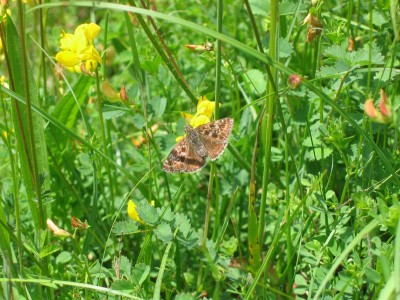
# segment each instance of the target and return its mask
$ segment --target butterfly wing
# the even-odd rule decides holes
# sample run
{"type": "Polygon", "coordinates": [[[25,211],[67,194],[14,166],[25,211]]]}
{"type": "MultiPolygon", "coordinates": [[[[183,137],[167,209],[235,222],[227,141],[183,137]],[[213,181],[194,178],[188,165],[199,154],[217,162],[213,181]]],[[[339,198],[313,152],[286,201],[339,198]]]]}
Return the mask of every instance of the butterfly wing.
{"type": "Polygon", "coordinates": [[[224,118],[213,122],[207,123],[196,128],[195,129],[198,133],[200,139],[207,151],[207,153],[211,160],[215,160],[221,155],[222,155],[225,149],[228,144],[228,139],[233,127],[233,118],[224,118]]]}
{"type": "Polygon", "coordinates": [[[185,137],[176,145],[168,156],[163,165],[163,170],[167,172],[176,173],[182,172],[185,173],[189,173],[197,171],[204,167],[206,163],[206,158],[198,155],[190,141],[185,137]]]}

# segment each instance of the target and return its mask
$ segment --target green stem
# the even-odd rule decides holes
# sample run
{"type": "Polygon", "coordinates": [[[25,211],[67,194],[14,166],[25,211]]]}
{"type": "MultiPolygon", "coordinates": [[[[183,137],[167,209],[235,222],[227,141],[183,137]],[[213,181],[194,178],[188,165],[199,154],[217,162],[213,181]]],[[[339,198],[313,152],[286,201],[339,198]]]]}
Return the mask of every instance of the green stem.
{"type": "MultiPolygon", "coordinates": [[[[153,300],[158,300],[160,299],[162,280],[163,280],[163,276],[165,269],[169,253],[172,245],[174,241],[173,240],[168,243],[166,248],[161,262],[159,271],[155,285],[153,295],[153,300]]],[[[175,231],[174,236],[177,234],[178,230],[178,227],[175,231]]]]}
{"type": "MultiPolygon", "coordinates": [[[[273,122],[274,112],[274,106],[276,94],[270,91],[274,91],[274,87],[273,82],[276,82],[277,73],[276,72],[275,67],[271,68],[272,78],[268,82],[267,94],[268,100],[266,112],[263,117],[263,128],[262,132],[264,135],[264,165],[262,185],[262,192],[260,210],[259,216],[258,233],[259,244],[262,248],[263,240],[263,235],[265,224],[265,216],[267,193],[267,189],[269,178],[270,165],[272,141],[273,122]]],[[[269,53],[272,60],[277,60],[278,35],[279,13],[279,2],[276,0],[270,0],[270,19],[271,23],[269,53]]]]}
{"type": "MultiPolygon", "coordinates": [[[[144,119],[145,119],[145,127],[146,145],[148,153],[149,163],[149,170],[152,170],[152,159],[150,143],[151,138],[150,134],[149,123],[147,112],[147,99],[145,85],[145,80],[144,76],[141,71],[139,54],[136,41],[135,35],[132,26],[128,26],[130,23],[129,15],[125,12],[125,21],[127,25],[133,62],[135,78],[139,83],[140,93],[140,98],[142,103],[144,119]]],[[[150,204],[152,197],[152,191],[151,187],[153,186],[152,182],[152,178],[150,175],[148,185],[149,186],[147,199],[150,204]]]]}
{"type": "Polygon", "coordinates": [[[28,152],[32,162],[30,171],[31,171],[32,180],[36,195],[38,206],[38,210],[39,224],[38,228],[43,229],[45,228],[43,201],[42,200],[41,185],[38,179],[38,166],[34,132],[33,124],[32,111],[32,101],[30,93],[28,75],[28,65],[26,53],[25,25],[25,15],[22,3],[22,1],[18,1],[18,14],[20,22],[20,35],[21,53],[22,59],[21,59],[23,78],[24,76],[24,91],[26,102],[26,117],[28,126],[29,138],[28,145],[29,149],[28,152]]]}
{"type": "MultiPolygon", "coordinates": [[[[101,95],[102,95],[100,87],[100,79],[98,69],[97,67],[95,72],[96,76],[96,88],[98,97],[97,98],[98,111],[100,124],[101,133],[103,149],[104,154],[108,156],[108,152],[107,147],[108,139],[106,135],[105,128],[105,123],[103,115],[103,100],[101,95]]],[[[114,201],[115,200],[114,195],[114,191],[112,185],[112,179],[110,165],[108,161],[106,159],[105,163],[108,179],[112,206],[110,207],[113,207],[114,201]]],[[[105,194],[104,197],[106,196],[105,194]]]]}

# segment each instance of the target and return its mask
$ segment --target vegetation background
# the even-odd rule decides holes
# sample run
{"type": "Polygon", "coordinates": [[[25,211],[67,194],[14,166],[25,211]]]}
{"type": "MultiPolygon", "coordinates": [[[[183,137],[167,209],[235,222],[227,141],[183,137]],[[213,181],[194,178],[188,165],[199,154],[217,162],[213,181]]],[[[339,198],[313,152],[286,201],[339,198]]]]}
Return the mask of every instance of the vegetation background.
{"type": "Polygon", "coordinates": [[[293,0],[141,1],[130,0],[119,3],[80,1],[1,2],[0,113],[0,248],[2,259],[0,270],[0,299],[386,299],[400,299],[399,121],[397,115],[399,104],[399,2],[394,0],[370,1],[297,1],[293,0]],[[214,118],[232,117],[235,123],[227,150],[219,159],[194,174],[170,174],[162,171],[162,162],[174,146],[186,123],[181,113],[195,113],[200,95],[216,102],[214,118]],[[54,59],[61,48],[59,35],[72,34],[80,24],[97,23],[102,30],[92,35],[85,31],[85,47],[67,57],[76,63],[72,72],[54,59]]]}

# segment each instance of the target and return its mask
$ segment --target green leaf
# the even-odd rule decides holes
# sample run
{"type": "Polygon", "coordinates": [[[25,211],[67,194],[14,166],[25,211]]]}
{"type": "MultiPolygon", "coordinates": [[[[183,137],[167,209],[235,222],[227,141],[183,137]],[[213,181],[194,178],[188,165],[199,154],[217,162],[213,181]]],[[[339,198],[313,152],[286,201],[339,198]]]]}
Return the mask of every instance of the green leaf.
{"type": "Polygon", "coordinates": [[[154,230],[154,232],[157,238],[162,241],[166,243],[167,243],[173,239],[173,234],[171,228],[168,224],[164,223],[160,223],[154,230]]]}
{"type": "Polygon", "coordinates": [[[124,221],[116,222],[112,230],[113,233],[117,235],[121,235],[134,233],[138,231],[138,226],[136,222],[132,220],[127,220],[129,221],[124,221]]]}
{"type": "Polygon", "coordinates": [[[116,280],[118,281],[114,281],[111,285],[111,288],[114,290],[122,291],[127,292],[133,292],[135,288],[135,286],[131,281],[127,280],[116,280]]]}
{"type": "Polygon", "coordinates": [[[40,258],[44,258],[45,257],[61,250],[62,249],[61,246],[54,244],[50,244],[41,249],[39,256],[40,258]]]}
{"type": "Polygon", "coordinates": [[[164,114],[166,106],[167,101],[165,97],[162,97],[158,98],[159,97],[152,99],[152,101],[150,103],[151,109],[157,118],[159,118],[164,114]]]}
{"type": "MultiPolygon", "coordinates": [[[[17,146],[19,159],[19,164],[27,197],[34,226],[38,229],[41,228],[38,216],[38,206],[36,201],[37,197],[33,192],[38,189],[47,190],[50,188],[50,182],[46,140],[45,141],[44,123],[42,117],[32,111],[32,107],[22,105],[18,102],[14,102],[12,106],[12,116],[13,128],[17,142],[17,146]],[[45,179],[41,185],[37,182],[35,188],[34,177],[34,173],[45,179]],[[27,116],[31,115],[31,126],[29,126],[27,116]],[[34,148],[36,155],[33,155],[32,147],[34,148]]],[[[6,14],[7,18],[4,23],[5,27],[5,45],[2,45],[7,49],[9,66],[9,76],[13,84],[14,91],[19,95],[26,99],[26,93],[29,94],[30,103],[39,107],[39,98],[36,83],[33,72],[37,73],[37,66],[32,69],[27,58],[25,69],[26,69],[26,75],[22,64],[22,48],[20,42],[20,38],[11,18],[6,14]]],[[[6,65],[3,61],[1,65],[6,65]]]]}
{"type": "Polygon", "coordinates": [[[159,216],[162,216],[162,221],[168,223],[172,222],[175,218],[175,214],[172,211],[170,207],[159,207],[161,208],[157,208],[157,212],[159,216]]]}
{"type": "Polygon", "coordinates": [[[72,88],[73,92],[69,91],[57,104],[52,114],[53,118],[54,117],[63,124],[70,129],[72,129],[76,123],[77,118],[79,111],[79,106],[82,106],[88,98],[88,92],[93,82],[92,78],[89,76],[81,75],[75,83],[72,88]]]}
{"type": "Polygon", "coordinates": [[[72,254],[70,252],[66,251],[61,251],[56,258],[56,264],[65,264],[71,261],[72,257],[72,254]]]}
{"type": "Polygon", "coordinates": [[[176,213],[175,218],[175,228],[179,228],[179,230],[182,234],[183,237],[186,238],[190,231],[191,227],[190,221],[186,215],[178,213],[176,213]]]}
{"type": "Polygon", "coordinates": [[[103,115],[104,119],[108,120],[114,118],[123,116],[126,112],[126,109],[122,107],[115,106],[109,105],[104,105],[103,110],[103,115]]]}
{"type": "Polygon", "coordinates": [[[372,16],[371,20],[374,25],[378,27],[382,27],[382,25],[388,23],[389,21],[389,19],[384,16],[381,11],[375,10],[372,11],[372,16]]]}
{"type": "Polygon", "coordinates": [[[316,147],[312,150],[309,150],[307,154],[307,158],[311,161],[318,161],[322,159],[323,158],[325,159],[331,155],[333,151],[332,149],[325,147],[324,146],[322,151],[321,147],[316,147]]]}
{"type": "Polygon", "coordinates": [[[251,7],[252,11],[254,15],[268,16],[269,12],[269,2],[267,1],[268,2],[261,0],[250,0],[249,3],[251,7]]]}
{"type": "Polygon", "coordinates": [[[181,232],[178,232],[177,237],[177,239],[181,245],[185,247],[190,250],[197,246],[199,242],[199,237],[197,231],[196,233],[193,229],[185,236],[187,237],[183,237],[181,232]]]}
{"type": "Polygon", "coordinates": [[[93,173],[93,164],[90,156],[86,153],[81,153],[79,156],[80,167],[78,167],[78,169],[81,173],[81,174],[85,176],[92,175],[93,173]]]}
{"type": "Polygon", "coordinates": [[[266,89],[266,82],[265,78],[263,74],[260,70],[256,69],[250,69],[246,74],[249,81],[249,85],[253,93],[260,94],[264,93],[266,89]]]}
{"type": "Polygon", "coordinates": [[[121,275],[127,277],[128,279],[131,275],[132,262],[126,257],[124,256],[122,256],[117,259],[117,262],[119,266],[119,271],[121,275]]]}
{"type": "Polygon", "coordinates": [[[159,219],[159,217],[157,213],[157,210],[153,207],[146,201],[142,201],[137,203],[137,207],[136,209],[138,213],[141,220],[150,225],[151,225],[155,226],[159,219]]]}
{"type": "Polygon", "coordinates": [[[145,124],[145,120],[143,116],[142,115],[137,113],[133,116],[133,120],[132,120],[134,125],[137,129],[141,129],[143,128],[145,124]]]}
{"type": "Polygon", "coordinates": [[[147,265],[143,263],[138,263],[132,270],[132,274],[131,279],[135,284],[140,286],[141,285],[145,282],[146,278],[149,276],[150,272],[150,266],[147,265]]]}
{"type": "Polygon", "coordinates": [[[286,58],[290,56],[293,52],[293,47],[291,43],[286,39],[281,37],[280,39],[279,37],[279,57],[282,58],[286,58]]]}

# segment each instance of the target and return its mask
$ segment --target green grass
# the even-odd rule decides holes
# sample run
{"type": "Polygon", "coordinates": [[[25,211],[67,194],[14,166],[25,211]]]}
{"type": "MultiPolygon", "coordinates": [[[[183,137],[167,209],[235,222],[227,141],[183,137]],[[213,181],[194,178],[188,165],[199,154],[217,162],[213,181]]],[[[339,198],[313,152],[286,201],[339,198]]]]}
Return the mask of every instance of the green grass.
{"type": "Polygon", "coordinates": [[[0,299],[212,299],[399,299],[400,259],[399,154],[399,127],[397,115],[399,104],[399,3],[394,0],[383,2],[328,1],[314,4],[291,1],[178,1],[127,1],[123,4],[84,1],[50,2],[39,5],[10,3],[11,16],[0,23],[0,75],[6,79],[0,87],[0,254],[0,299]],[[163,172],[162,163],[176,143],[175,138],[183,133],[185,122],[180,112],[194,113],[200,95],[216,102],[215,119],[231,117],[235,123],[225,154],[194,174],[172,174],[163,172]],[[93,44],[101,55],[101,62],[88,74],[73,73],[64,68],[60,76],[55,56],[60,50],[60,32],[73,33],[78,24],[97,23],[101,29],[93,44]],[[117,91],[125,85],[128,101],[113,98],[103,90],[105,80],[117,91]],[[141,223],[128,218],[127,207],[129,199],[135,202],[141,223]],[[368,98],[374,102],[375,118],[363,111],[368,98]],[[46,223],[49,218],[63,231],[51,230],[46,223]],[[315,18],[301,24],[309,13],[315,18]],[[74,228],[75,218],[85,222],[74,228]],[[188,45],[197,45],[200,50],[191,51],[188,45]],[[299,80],[298,85],[291,85],[292,78],[299,80]]]}

